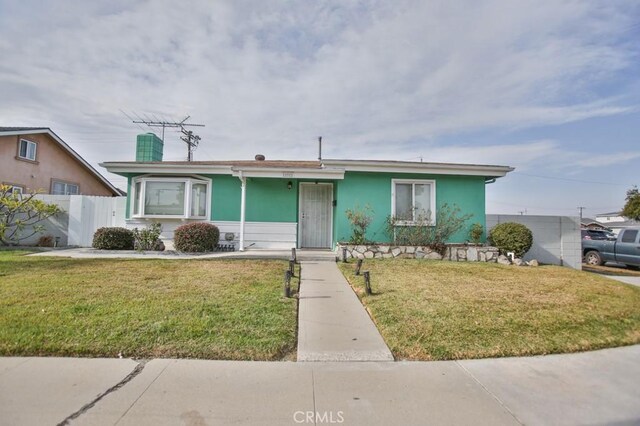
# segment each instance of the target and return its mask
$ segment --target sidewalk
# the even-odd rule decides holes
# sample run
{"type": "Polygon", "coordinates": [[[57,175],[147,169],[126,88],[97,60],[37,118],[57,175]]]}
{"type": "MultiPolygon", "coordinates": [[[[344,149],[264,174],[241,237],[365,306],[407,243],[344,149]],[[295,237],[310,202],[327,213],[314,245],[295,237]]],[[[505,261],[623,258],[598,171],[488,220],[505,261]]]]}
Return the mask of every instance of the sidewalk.
{"type": "Polygon", "coordinates": [[[77,425],[206,425],[229,424],[249,425],[312,424],[307,417],[309,411],[318,423],[354,425],[476,424],[480,425],[551,424],[634,424],[640,423],[640,345],[628,347],[576,354],[538,357],[435,362],[245,362],[159,359],[143,363],[141,372],[119,388],[118,383],[134,371],[138,364],[134,360],[58,358],[0,358],[0,423],[27,425],[58,424],[77,412],[82,412],[67,424],[77,425]],[[112,388],[109,392],[91,406],[91,402],[112,388]]]}
{"type": "MultiPolygon", "coordinates": [[[[112,259],[127,258],[134,259],[158,259],[173,260],[196,259],[274,259],[287,260],[291,258],[291,250],[250,249],[245,251],[223,252],[217,252],[201,254],[188,254],[172,251],[157,252],[153,251],[119,250],[98,250],[91,248],[68,248],[64,249],[59,249],[43,251],[28,256],[40,256],[61,257],[93,259],[101,258],[112,259]]],[[[335,261],[336,256],[333,252],[326,250],[304,250],[298,249],[297,254],[297,260],[322,261],[335,261]]]]}
{"type": "Polygon", "coordinates": [[[302,273],[299,298],[298,340],[297,361],[393,361],[393,357],[376,327],[357,297],[334,262],[316,262],[302,261],[301,266],[302,273]]]}

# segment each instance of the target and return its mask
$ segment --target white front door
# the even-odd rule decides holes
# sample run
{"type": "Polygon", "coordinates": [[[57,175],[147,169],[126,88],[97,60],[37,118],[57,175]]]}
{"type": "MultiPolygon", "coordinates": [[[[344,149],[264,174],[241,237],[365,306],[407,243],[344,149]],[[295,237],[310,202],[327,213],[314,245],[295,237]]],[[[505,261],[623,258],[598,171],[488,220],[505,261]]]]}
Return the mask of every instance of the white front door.
{"type": "Polygon", "coordinates": [[[329,183],[316,184],[310,183],[300,183],[300,190],[299,219],[299,244],[301,248],[331,248],[332,236],[332,211],[333,185],[329,183]]]}

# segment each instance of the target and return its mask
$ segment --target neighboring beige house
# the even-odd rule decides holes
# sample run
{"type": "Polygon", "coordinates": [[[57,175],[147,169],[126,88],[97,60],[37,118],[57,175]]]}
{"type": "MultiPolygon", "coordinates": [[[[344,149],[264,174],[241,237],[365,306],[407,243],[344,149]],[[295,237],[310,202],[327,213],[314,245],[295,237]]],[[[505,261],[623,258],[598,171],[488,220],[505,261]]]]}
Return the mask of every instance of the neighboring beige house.
{"type": "Polygon", "coordinates": [[[114,186],[52,131],[48,128],[0,127],[0,183],[12,186],[16,192],[24,193],[32,191],[38,191],[45,194],[68,195],[121,196],[122,192],[114,186]]]}

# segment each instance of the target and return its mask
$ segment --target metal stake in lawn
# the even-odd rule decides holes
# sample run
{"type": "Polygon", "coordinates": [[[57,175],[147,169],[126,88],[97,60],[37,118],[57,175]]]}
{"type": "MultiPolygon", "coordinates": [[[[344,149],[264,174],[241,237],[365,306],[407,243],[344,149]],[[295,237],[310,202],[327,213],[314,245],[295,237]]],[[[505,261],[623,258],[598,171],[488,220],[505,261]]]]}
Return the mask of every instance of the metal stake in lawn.
{"type": "Polygon", "coordinates": [[[363,259],[358,259],[357,262],[355,271],[355,275],[358,276],[360,275],[361,268],[363,263],[363,259]]]}
{"type": "Polygon", "coordinates": [[[342,261],[343,263],[347,263],[347,249],[346,247],[342,247],[342,261]]]}
{"type": "Polygon", "coordinates": [[[291,284],[290,286],[291,280],[291,273],[288,269],[286,272],[285,270],[284,283],[284,296],[288,298],[292,297],[291,296],[291,284]]]}
{"type": "Polygon", "coordinates": [[[290,260],[289,263],[289,271],[291,275],[291,277],[296,277],[295,272],[295,262],[294,260],[290,260]]]}
{"type": "Polygon", "coordinates": [[[371,285],[370,280],[370,273],[369,271],[365,271],[363,272],[365,287],[365,291],[367,295],[371,295],[372,293],[371,285]]]}
{"type": "Polygon", "coordinates": [[[292,259],[294,263],[297,263],[297,257],[296,250],[297,249],[293,248],[291,250],[291,261],[292,259]]]}

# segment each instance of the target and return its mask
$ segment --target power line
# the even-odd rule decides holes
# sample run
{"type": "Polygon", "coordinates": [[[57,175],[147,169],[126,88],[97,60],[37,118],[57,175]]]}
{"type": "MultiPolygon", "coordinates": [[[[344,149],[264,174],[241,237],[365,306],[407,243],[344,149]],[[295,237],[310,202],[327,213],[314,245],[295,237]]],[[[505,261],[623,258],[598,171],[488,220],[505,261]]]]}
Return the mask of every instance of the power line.
{"type": "Polygon", "coordinates": [[[187,161],[192,161],[193,152],[197,147],[201,138],[196,135],[194,135],[192,131],[188,131],[182,127],[181,132],[185,135],[180,138],[187,144],[188,150],[188,154],[187,161]]]}
{"type": "Polygon", "coordinates": [[[569,181],[574,182],[587,183],[604,185],[621,186],[629,186],[628,184],[608,182],[593,181],[577,179],[560,177],[547,176],[541,175],[531,174],[515,171],[512,173],[516,174],[533,177],[546,179],[557,180],[569,181]]]}

